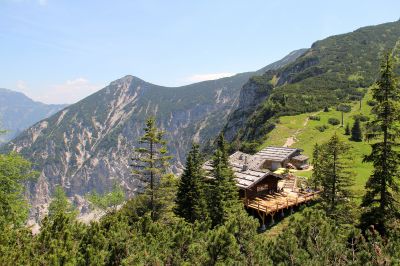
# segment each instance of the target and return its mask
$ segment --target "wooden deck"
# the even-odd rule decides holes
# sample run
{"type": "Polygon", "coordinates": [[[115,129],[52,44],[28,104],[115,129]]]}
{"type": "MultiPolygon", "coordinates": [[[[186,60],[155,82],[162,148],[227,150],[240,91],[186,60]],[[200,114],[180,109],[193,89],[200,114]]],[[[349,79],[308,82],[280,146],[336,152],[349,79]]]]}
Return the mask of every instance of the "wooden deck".
{"type": "Polygon", "coordinates": [[[288,209],[293,210],[293,208],[301,204],[309,202],[314,200],[318,197],[319,192],[283,192],[271,194],[267,194],[256,196],[258,197],[244,199],[244,205],[249,209],[255,210],[260,217],[264,227],[266,218],[269,214],[272,219],[272,224],[274,221],[274,215],[278,212],[282,211],[282,215],[284,214],[284,210],[288,209]]]}

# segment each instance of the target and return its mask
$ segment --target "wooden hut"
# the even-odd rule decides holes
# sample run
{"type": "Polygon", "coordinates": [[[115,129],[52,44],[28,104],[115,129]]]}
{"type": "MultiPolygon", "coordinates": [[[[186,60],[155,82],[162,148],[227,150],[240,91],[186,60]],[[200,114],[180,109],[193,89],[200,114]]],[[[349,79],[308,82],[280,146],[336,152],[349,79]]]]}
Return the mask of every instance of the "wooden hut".
{"type": "MultiPolygon", "coordinates": [[[[236,184],[239,189],[241,198],[254,197],[260,194],[272,194],[278,191],[278,182],[282,179],[282,175],[275,174],[268,170],[255,169],[251,166],[258,165],[258,159],[250,158],[248,160],[248,155],[244,153],[238,151],[229,157],[230,166],[234,172],[236,184]]],[[[206,171],[210,171],[213,169],[210,161],[208,161],[202,166],[206,171]]]]}

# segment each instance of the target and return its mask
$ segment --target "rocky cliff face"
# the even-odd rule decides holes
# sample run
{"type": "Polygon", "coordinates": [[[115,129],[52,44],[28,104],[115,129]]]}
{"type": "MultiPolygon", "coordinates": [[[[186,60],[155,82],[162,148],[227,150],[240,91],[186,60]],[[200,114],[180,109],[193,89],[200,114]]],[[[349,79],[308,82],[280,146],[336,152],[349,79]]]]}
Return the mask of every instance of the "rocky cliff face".
{"type": "Polygon", "coordinates": [[[39,179],[29,184],[29,196],[33,208],[31,214],[37,218],[41,217],[45,212],[55,187],[60,184],[69,196],[78,203],[82,203],[82,196],[91,191],[96,190],[101,193],[110,189],[116,181],[130,194],[135,194],[138,183],[131,176],[129,166],[133,150],[137,143],[146,119],[150,116],[155,116],[159,127],[165,130],[170,152],[174,157],[172,170],[178,172],[184,162],[187,151],[193,141],[199,142],[203,145],[216,137],[225,123],[229,114],[238,106],[238,98],[241,87],[255,72],[249,72],[217,80],[203,82],[181,87],[171,88],[154,85],[132,76],[126,76],[111,83],[107,87],[75,104],[65,108],[49,118],[43,120],[26,130],[4,147],[3,151],[15,150],[34,163],[40,173],[39,179]]]}
{"type": "Polygon", "coordinates": [[[7,142],[27,128],[37,122],[52,115],[66,106],[67,105],[49,105],[34,101],[21,93],[5,89],[0,89],[0,128],[7,130],[6,134],[0,136],[0,143],[7,142]]]}

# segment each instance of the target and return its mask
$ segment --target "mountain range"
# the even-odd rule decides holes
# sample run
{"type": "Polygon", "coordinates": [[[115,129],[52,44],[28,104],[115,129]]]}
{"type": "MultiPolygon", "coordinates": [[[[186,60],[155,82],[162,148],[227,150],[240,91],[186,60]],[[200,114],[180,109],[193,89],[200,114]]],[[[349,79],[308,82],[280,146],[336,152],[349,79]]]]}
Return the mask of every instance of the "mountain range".
{"type": "Polygon", "coordinates": [[[0,136],[0,143],[7,142],[32,125],[39,121],[52,115],[68,105],[43,104],[43,103],[34,101],[22,93],[6,89],[0,88],[0,125],[2,129],[7,130],[7,132],[0,136]]]}
{"type": "Polygon", "coordinates": [[[219,133],[223,132],[228,141],[232,143],[232,149],[239,149],[252,152],[256,150],[279,121],[279,117],[320,110],[325,107],[331,107],[361,98],[376,79],[379,69],[380,59],[384,52],[396,49],[400,36],[400,21],[357,29],[353,32],[329,37],[316,42],[308,49],[301,49],[293,52],[284,58],[257,71],[243,73],[230,77],[178,87],[168,87],[158,86],[129,75],[110,83],[107,87],[37,123],[23,132],[1,149],[5,151],[17,151],[33,162],[40,175],[38,180],[30,183],[28,195],[34,208],[31,214],[40,217],[44,213],[56,186],[61,185],[78,206],[83,202],[82,196],[91,191],[106,192],[116,183],[120,185],[131,195],[137,191],[137,180],[132,178],[129,166],[134,147],[138,144],[137,140],[143,133],[143,126],[147,117],[155,116],[158,126],[167,132],[168,149],[174,157],[171,171],[179,172],[185,160],[186,153],[194,140],[207,149],[219,133]]]}
{"type": "Polygon", "coordinates": [[[29,184],[29,197],[33,206],[32,215],[39,217],[44,213],[56,186],[61,185],[78,206],[83,202],[82,196],[93,190],[102,193],[108,191],[116,182],[130,194],[135,194],[138,182],[132,178],[129,166],[134,147],[138,144],[137,140],[143,133],[144,122],[150,116],[154,116],[159,127],[165,130],[170,152],[174,157],[171,171],[179,172],[185,160],[186,153],[193,142],[198,142],[204,146],[211,142],[221,131],[230,113],[237,108],[241,89],[251,76],[262,74],[266,71],[278,69],[295,60],[304,53],[304,48],[291,53],[281,60],[254,72],[248,72],[221,79],[202,82],[180,87],[166,87],[155,85],[129,75],[110,83],[107,87],[39,122],[26,130],[2,149],[8,151],[13,150],[20,153],[33,162],[40,175],[38,180],[29,184]]]}

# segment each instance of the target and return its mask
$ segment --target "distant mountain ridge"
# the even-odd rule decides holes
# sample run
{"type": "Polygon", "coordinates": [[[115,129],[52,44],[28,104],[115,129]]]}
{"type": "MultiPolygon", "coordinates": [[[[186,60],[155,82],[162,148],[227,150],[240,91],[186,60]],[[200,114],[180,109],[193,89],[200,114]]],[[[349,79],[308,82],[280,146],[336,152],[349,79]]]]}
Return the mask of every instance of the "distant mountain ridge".
{"type": "Polygon", "coordinates": [[[0,136],[0,143],[9,141],[20,133],[25,129],[37,122],[50,116],[67,106],[67,105],[46,104],[34,101],[22,93],[14,91],[8,89],[0,88],[0,128],[7,130],[6,134],[0,136]]]}
{"type": "MultiPolygon", "coordinates": [[[[237,107],[239,94],[242,87],[255,72],[247,72],[224,78],[202,82],[180,87],[166,87],[155,85],[129,75],[110,83],[110,85],[29,128],[3,148],[4,151],[14,150],[19,152],[34,163],[41,174],[38,181],[30,184],[29,196],[34,207],[32,214],[39,217],[43,214],[56,185],[62,185],[70,197],[74,197],[77,202],[81,202],[81,197],[88,192],[94,190],[101,192],[106,191],[112,187],[114,182],[121,184],[127,191],[134,193],[137,188],[137,181],[132,179],[129,167],[132,152],[142,131],[146,117],[155,116],[159,127],[165,130],[171,153],[174,157],[173,170],[177,171],[185,161],[186,154],[193,141],[199,142],[203,145],[217,136],[222,129],[229,114],[237,107]]],[[[264,69],[273,69],[281,67],[302,54],[305,50],[300,50],[283,59],[284,63],[278,62],[264,69]]]]}

